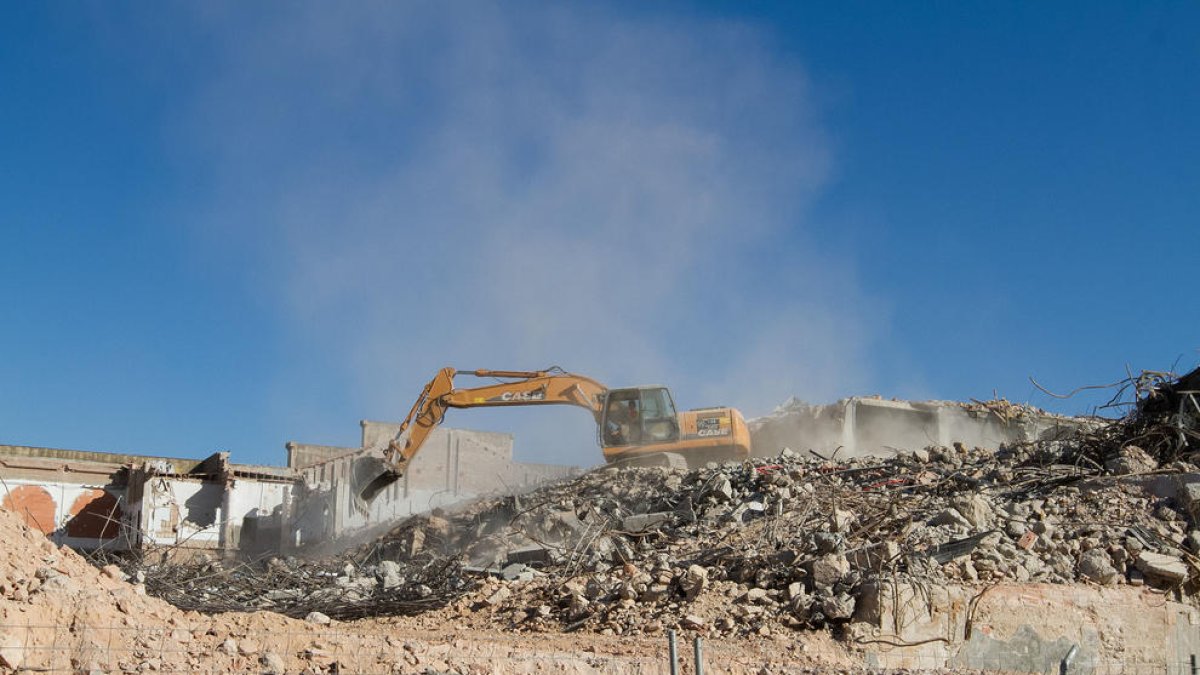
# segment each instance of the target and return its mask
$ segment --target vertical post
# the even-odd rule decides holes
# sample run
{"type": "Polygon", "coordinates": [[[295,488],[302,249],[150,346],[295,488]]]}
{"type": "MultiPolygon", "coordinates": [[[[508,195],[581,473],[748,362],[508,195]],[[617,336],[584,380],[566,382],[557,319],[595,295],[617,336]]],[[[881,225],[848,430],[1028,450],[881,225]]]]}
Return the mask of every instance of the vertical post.
{"type": "Polygon", "coordinates": [[[1197,656],[1194,654],[1190,654],[1190,671],[1191,675],[1197,675],[1197,656]]]}
{"type": "Polygon", "coordinates": [[[694,638],[693,644],[694,648],[695,671],[696,675],[703,675],[704,672],[703,667],[702,638],[698,636],[694,638]]]}
{"type": "Polygon", "coordinates": [[[840,444],[847,452],[852,457],[857,449],[857,424],[856,417],[858,402],[857,398],[848,398],[843,411],[843,421],[841,433],[840,444]]]}
{"type": "Polygon", "coordinates": [[[676,632],[672,628],[668,633],[669,661],[669,669],[670,675],[678,675],[678,657],[677,653],[676,632]]]}

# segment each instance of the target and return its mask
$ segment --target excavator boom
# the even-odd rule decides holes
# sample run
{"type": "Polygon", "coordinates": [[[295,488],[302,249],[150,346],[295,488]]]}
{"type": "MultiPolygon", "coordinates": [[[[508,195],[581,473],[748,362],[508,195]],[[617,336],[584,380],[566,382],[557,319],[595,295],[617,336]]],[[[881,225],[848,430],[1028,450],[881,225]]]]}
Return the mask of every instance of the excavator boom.
{"type": "Polygon", "coordinates": [[[590,378],[572,374],[555,367],[540,371],[511,371],[482,369],[461,371],[448,367],[440,370],[424,388],[400,426],[397,436],[384,448],[372,451],[357,461],[355,472],[359,496],[366,501],[402,476],[411,460],[419,451],[433,429],[440,424],[449,408],[459,408],[543,405],[572,405],[587,408],[599,422],[606,387],[590,378]],[[468,375],[480,378],[496,378],[502,381],[474,388],[458,389],[453,386],[456,375],[468,375]]]}

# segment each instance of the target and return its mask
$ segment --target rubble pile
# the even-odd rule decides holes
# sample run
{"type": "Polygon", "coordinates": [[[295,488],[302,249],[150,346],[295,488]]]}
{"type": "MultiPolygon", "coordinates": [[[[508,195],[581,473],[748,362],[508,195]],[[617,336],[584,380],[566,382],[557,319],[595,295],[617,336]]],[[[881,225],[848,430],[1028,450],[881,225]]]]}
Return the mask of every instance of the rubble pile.
{"type": "MultiPolygon", "coordinates": [[[[87,675],[126,673],[240,673],[323,675],[338,673],[437,673],[510,675],[549,672],[568,675],[621,672],[656,672],[664,661],[662,640],[593,637],[584,644],[575,636],[501,636],[492,631],[447,630],[422,619],[383,618],[340,623],[315,614],[302,622],[270,612],[202,614],[182,611],[159,599],[148,597],[144,586],[112,565],[100,570],[71,549],[55,546],[39,531],[28,526],[21,515],[0,506],[0,652],[0,673],[78,673],[87,675]]],[[[830,640],[815,635],[801,646],[742,641],[705,643],[706,659],[713,672],[747,675],[763,672],[808,672],[818,665],[849,671],[850,655],[830,640]]]]}
{"type": "Polygon", "coordinates": [[[1078,459],[1107,464],[1121,459],[1120,455],[1125,447],[1135,447],[1160,464],[1167,464],[1200,452],[1200,367],[1177,379],[1173,374],[1147,371],[1126,381],[1114,398],[1113,406],[1130,405],[1133,410],[1119,421],[1102,428],[1082,439],[1078,447],[1078,459]],[[1132,389],[1133,400],[1128,402],[1120,400],[1132,389]]]}
{"type": "Polygon", "coordinates": [[[405,559],[404,566],[392,560],[361,567],[349,556],[317,561],[272,558],[232,563],[206,558],[199,561],[167,562],[145,566],[139,563],[128,564],[144,582],[149,594],[166,599],[181,609],[212,613],[264,610],[326,624],[330,618],[349,619],[371,616],[412,615],[440,607],[474,585],[461,572],[455,559],[427,556],[405,559]]]}
{"type": "Polygon", "coordinates": [[[528,494],[480,501],[460,511],[411,519],[393,531],[334,560],[303,562],[289,559],[225,568],[210,562],[203,570],[154,565],[144,569],[147,591],[201,610],[270,609],[298,617],[316,611],[335,618],[372,614],[424,612],[443,604],[456,621],[475,616],[488,625],[535,631],[579,630],[625,635],[681,627],[715,635],[769,634],[777,630],[838,626],[851,622],[869,590],[882,583],[985,585],[1001,581],[1141,585],[1194,599],[1200,567],[1200,470],[1192,463],[1200,410],[1180,414],[1180,405],[1195,403],[1191,381],[1184,378],[1144,398],[1132,415],[1069,440],[1020,442],[992,451],[962,446],[933,447],[884,459],[825,460],[785,450],[778,456],[687,471],[666,468],[602,469],[528,494]]]}

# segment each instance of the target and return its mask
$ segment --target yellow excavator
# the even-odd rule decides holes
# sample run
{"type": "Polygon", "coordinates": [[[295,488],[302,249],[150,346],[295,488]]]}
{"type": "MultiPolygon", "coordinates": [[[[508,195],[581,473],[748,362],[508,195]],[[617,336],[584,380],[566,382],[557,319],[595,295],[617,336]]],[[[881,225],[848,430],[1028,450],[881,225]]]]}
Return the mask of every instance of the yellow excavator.
{"type": "Polygon", "coordinates": [[[700,466],[709,461],[740,461],[750,455],[750,434],[740,411],[726,407],[702,408],[678,413],[668,388],[656,385],[609,389],[593,379],[554,367],[542,371],[458,370],[449,367],[441,369],[422,391],[392,441],[385,447],[368,450],[355,462],[354,473],[360,499],[366,502],[401,477],[433,429],[442,422],[448,409],[540,405],[574,405],[590,410],[596,421],[600,445],[606,462],[636,465],[700,466]],[[457,374],[498,380],[494,383],[460,390],[453,385],[457,374]]]}

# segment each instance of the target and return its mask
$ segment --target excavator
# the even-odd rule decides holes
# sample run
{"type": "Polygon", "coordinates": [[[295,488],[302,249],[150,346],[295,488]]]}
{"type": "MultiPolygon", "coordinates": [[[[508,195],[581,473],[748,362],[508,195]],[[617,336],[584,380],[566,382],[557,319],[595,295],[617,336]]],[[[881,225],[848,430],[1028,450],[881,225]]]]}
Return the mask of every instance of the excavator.
{"type": "Polygon", "coordinates": [[[726,407],[700,408],[677,413],[671,393],[665,386],[651,385],[610,389],[593,379],[554,367],[539,371],[459,370],[443,367],[423,389],[393,439],[386,446],[366,451],[355,463],[353,470],[361,504],[369,503],[374,496],[401,477],[434,428],[442,422],[449,408],[466,408],[547,405],[572,405],[588,409],[595,418],[599,443],[608,464],[633,465],[700,466],[710,461],[740,461],[750,455],[750,434],[740,411],[726,407]],[[457,374],[498,380],[493,383],[471,388],[456,388],[454,382],[457,374]]]}

